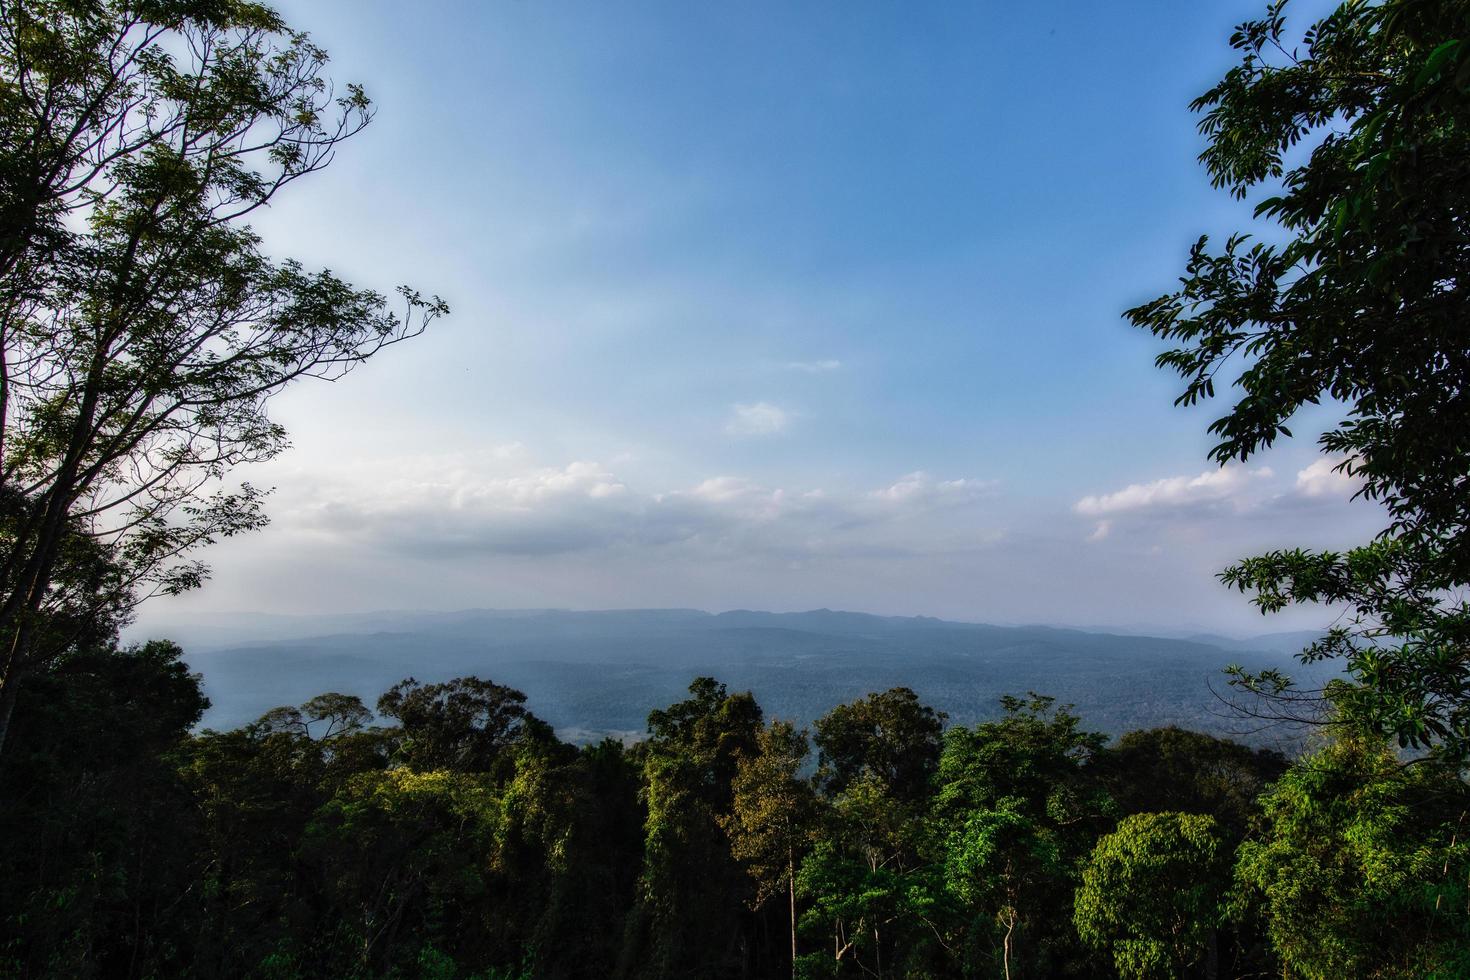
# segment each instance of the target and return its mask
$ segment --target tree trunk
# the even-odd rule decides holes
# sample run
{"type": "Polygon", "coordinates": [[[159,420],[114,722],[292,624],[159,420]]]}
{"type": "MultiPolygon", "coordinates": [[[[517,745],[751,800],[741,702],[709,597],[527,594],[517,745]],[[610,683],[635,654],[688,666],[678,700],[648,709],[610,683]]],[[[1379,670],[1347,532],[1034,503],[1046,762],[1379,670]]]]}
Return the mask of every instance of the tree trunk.
{"type": "Polygon", "coordinates": [[[17,698],[18,690],[17,677],[7,678],[8,682],[0,686],[0,754],[3,754],[3,749],[10,721],[17,698]]]}
{"type": "Polygon", "coordinates": [[[21,672],[18,664],[12,666],[0,676],[0,757],[2,757],[10,723],[17,700],[21,672]]]}
{"type": "Polygon", "coordinates": [[[1006,921],[1006,930],[1003,942],[1003,961],[1004,973],[1006,980],[1011,980],[1011,970],[1010,966],[1012,954],[1012,939],[1016,918],[1015,911],[1011,911],[1006,921]]]}
{"type": "Polygon", "coordinates": [[[788,883],[790,926],[790,944],[792,979],[796,980],[797,968],[797,924],[794,882],[794,852],[788,846],[788,883]]]}

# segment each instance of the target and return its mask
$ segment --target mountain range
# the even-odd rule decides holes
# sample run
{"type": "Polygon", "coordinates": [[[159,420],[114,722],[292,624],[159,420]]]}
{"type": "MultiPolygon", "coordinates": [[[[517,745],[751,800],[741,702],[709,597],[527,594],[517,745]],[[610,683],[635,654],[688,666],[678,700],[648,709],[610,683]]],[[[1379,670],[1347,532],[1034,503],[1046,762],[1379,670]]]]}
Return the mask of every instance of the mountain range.
{"type": "Polygon", "coordinates": [[[1286,748],[1300,733],[1278,728],[1261,730],[1223,703],[1231,694],[1221,670],[1229,663],[1305,671],[1291,656],[1314,637],[1309,633],[1278,633],[1247,640],[1211,635],[1180,637],[1134,635],[1041,626],[995,626],[916,617],[889,617],[824,609],[795,613],[671,609],[598,611],[536,610],[470,610],[448,613],[385,612],[335,616],[288,617],[239,614],[180,621],[157,633],[180,642],[213,703],[201,724],[221,729],[247,723],[275,705],[297,704],[325,690],[356,694],[371,706],[385,689],[409,675],[428,683],[471,674],[518,688],[528,695],[527,706],[572,741],[639,737],[649,711],[680,699],[694,676],[711,675],[735,690],[752,690],[769,716],[809,723],[836,704],[895,686],[908,686],[955,723],[970,724],[1000,714],[999,697],[1035,691],[1074,705],[1087,727],[1112,734],[1169,723],[1286,748]]]}

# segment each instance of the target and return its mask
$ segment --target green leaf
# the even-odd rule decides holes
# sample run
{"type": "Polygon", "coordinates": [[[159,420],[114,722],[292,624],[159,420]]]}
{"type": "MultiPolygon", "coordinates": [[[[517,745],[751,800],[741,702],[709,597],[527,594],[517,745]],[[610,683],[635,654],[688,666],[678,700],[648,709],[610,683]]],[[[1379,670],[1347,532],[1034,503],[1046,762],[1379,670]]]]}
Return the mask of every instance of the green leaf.
{"type": "Polygon", "coordinates": [[[1434,49],[1427,60],[1424,66],[1417,75],[1414,82],[1414,89],[1419,90],[1436,77],[1447,61],[1457,60],[1463,44],[1462,40],[1456,39],[1444,42],[1434,49]]]}

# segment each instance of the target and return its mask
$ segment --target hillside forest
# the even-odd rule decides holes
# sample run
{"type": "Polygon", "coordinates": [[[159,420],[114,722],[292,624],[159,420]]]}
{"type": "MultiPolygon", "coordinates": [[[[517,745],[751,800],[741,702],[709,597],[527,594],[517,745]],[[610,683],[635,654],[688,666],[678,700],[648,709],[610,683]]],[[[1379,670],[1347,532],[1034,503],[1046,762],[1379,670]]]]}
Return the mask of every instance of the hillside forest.
{"type": "Polygon", "coordinates": [[[374,714],[356,697],[327,693],[232,731],[190,731],[206,704],[177,647],[161,643],[76,655],[25,691],[0,776],[10,791],[0,833],[5,973],[20,976],[365,977],[1025,977],[1464,976],[1470,969],[1470,851],[1462,837],[1470,789],[1437,766],[1404,766],[1383,745],[1337,737],[1296,760],[1174,727],[1131,732],[1111,742],[1044,695],[1005,698],[996,721],[956,727],[901,687],[833,708],[808,731],[765,716],[754,698],[699,677],[685,699],[650,714],[645,740],[572,747],[525,709],[523,693],[471,676],[436,685],[406,680],[382,694],[374,714]]]}

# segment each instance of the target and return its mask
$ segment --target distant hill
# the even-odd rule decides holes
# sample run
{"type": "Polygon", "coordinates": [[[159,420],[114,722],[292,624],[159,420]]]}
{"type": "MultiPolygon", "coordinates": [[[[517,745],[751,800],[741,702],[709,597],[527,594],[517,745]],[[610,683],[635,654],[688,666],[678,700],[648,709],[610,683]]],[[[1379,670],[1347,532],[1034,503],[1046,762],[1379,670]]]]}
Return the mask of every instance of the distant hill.
{"type": "MultiPolygon", "coordinates": [[[[203,721],[209,728],[235,727],[280,704],[295,704],[326,690],[358,694],[371,706],[380,692],[408,675],[430,682],[472,673],[527,692],[529,707],[573,741],[641,734],[648,711],[680,699],[692,677],[706,674],[756,695],[768,715],[808,723],[838,703],[893,686],[907,686],[962,725],[997,715],[999,696],[1037,691],[1074,704],[1089,727],[1111,733],[1169,723],[1237,736],[1245,726],[1211,691],[1226,691],[1221,670],[1228,663],[1301,669],[1288,654],[1301,644],[1274,636],[1253,650],[1248,642],[1211,637],[1217,642],[1039,627],[1005,627],[822,610],[779,614],[742,610],[717,614],[679,609],[576,612],[559,610],[386,613],[324,617],[224,617],[166,631],[185,646],[189,663],[201,672],[213,706],[203,721]]],[[[1253,742],[1280,740],[1284,732],[1254,735],[1253,742]]]]}

